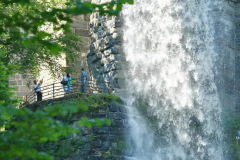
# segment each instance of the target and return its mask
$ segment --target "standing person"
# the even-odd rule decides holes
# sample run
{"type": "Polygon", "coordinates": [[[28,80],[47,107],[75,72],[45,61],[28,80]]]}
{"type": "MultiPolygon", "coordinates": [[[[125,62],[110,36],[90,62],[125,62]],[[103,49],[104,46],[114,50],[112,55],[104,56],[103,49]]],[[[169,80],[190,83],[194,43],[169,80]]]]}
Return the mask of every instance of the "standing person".
{"type": "Polygon", "coordinates": [[[68,79],[68,92],[71,92],[72,81],[71,74],[68,73],[67,75],[68,79]]]}
{"type": "Polygon", "coordinates": [[[38,84],[37,85],[37,81],[35,80],[32,82],[34,83],[33,88],[35,91],[37,95],[37,101],[42,101],[42,97],[41,86],[43,82],[43,80],[40,80],[38,84]]]}
{"type": "Polygon", "coordinates": [[[236,137],[237,145],[238,147],[240,144],[239,145],[240,134],[240,130],[238,130],[237,133],[238,133],[236,137]]]}
{"type": "Polygon", "coordinates": [[[63,75],[63,80],[62,78],[61,84],[63,84],[63,88],[65,93],[68,92],[68,79],[65,72],[61,75],[63,75]]]}
{"type": "Polygon", "coordinates": [[[81,86],[80,90],[82,93],[86,93],[87,91],[87,75],[85,71],[84,73],[84,68],[82,68],[81,71],[82,71],[81,78],[81,86]]]}

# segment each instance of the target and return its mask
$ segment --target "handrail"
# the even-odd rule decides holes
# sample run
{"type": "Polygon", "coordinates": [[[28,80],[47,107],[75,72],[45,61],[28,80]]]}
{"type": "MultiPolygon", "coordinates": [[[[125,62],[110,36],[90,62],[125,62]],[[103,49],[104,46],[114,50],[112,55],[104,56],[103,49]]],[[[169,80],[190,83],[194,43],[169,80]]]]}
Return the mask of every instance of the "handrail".
{"type": "MultiPolygon", "coordinates": [[[[78,92],[80,92],[81,86],[81,81],[77,81],[77,82],[71,85],[71,91],[69,92],[64,92],[63,85],[59,82],[54,83],[46,85],[41,87],[42,96],[42,100],[54,99],[58,98],[63,97],[66,95],[72,94],[78,92]]],[[[83,93],[90,94],[109,93],[111,93],[113,90],[113,86],[112,88],[110,84],[109,86],[109,82],[105,82],[90,80],[87,81],[86,92],[83,93]]],[[[26,99],[24,103],[25,104],[29,104],[33,103],[37,101],[35,89],[26,95],[26,99]]]]}

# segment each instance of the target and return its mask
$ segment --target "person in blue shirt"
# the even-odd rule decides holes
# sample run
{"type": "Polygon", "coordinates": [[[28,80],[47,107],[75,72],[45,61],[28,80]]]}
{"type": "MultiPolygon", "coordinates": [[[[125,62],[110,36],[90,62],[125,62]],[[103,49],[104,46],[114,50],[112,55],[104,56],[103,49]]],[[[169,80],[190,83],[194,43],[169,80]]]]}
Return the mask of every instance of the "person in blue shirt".
{"type": "Polygon", "coordinates": [[[87,91],[87,75],[85,71],[84,73],[84,68],[82,68],[81,71],[82,71],[81,78],[81,86],[80,90],[82,93],[86,93],[87,91]]]}
{"type": "Polygon", "coordinates": [[[68,73],[67,75],[68,81],[68,92],[71,92],[72,81],[71,74],[68,73]]]}

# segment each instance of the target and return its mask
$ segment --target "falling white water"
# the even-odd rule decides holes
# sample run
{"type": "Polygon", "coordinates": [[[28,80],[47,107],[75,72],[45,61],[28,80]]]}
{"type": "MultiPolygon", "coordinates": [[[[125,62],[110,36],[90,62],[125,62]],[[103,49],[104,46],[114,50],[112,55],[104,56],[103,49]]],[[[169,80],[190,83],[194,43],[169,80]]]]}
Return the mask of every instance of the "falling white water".
{"type": "Polygon", "coordinates": [[[130,134],[127,139],[131,143],[128,155],[133,159],[140,160],[219,160],[223,159],[221,140],[220,113],[221,111],[217,92],[217,88],[214,81],[214,75],[216,72],[214,66],[217,56],[213,49],[214,38],[212,27],[211,5],[219,2],[214,2],[207,0],[136,0],[134,5],[126,6],[122,12],[125,26],[124,31],[124,50],[128,64],[128,73],[126,77],[127,84],[127,88],[126,92],[129,112],[130,134]],[[147,112],[138,114],[135,108],[139,108],[139,104],[147,106],[147,112]],[[155,120],[153,125],[153,121],[149,122],[149,118],[155,120]],[[155,126],[147,126],[150,124],[155,126]]]}

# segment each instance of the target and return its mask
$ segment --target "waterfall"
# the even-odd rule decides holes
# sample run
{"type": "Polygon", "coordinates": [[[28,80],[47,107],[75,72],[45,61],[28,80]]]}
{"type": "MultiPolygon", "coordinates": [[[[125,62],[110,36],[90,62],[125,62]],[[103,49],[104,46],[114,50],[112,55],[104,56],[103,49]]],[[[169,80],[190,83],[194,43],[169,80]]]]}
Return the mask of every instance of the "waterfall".
{"type": "Polygon", "coordinates": [[[124,7],[122,14],[124,21],[124,50],[128,67],[126,78],[126,91],[124,99],[127,101],[129,116],[129,134],[126,139],[129,143],[129,159],[144,160],[219,160],[223,159],[222,135],[220,113],[221,115],[221,109],[214,77],[218,73],[215,66],[218,54],[214,51],[214,33],[212,21],[214,17],[211,14],[211,5],[218,3],[221,5],[220,1],[198,0],[135,0],[135,4],[124,7]]]}

